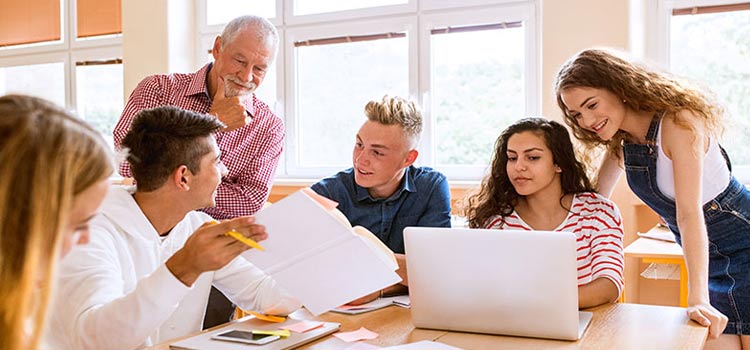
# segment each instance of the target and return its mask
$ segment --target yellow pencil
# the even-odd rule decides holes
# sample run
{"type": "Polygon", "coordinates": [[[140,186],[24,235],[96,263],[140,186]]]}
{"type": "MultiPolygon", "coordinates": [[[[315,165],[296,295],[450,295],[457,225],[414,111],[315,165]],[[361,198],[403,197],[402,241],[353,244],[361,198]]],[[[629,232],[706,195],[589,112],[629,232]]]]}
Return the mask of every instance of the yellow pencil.
{"type": "Polygon", "coordinates": [[[260,244],[253,240],[245,236],[239,232],[232,230],[225,233],[228,235],[249,246],[260,251],[264,251],[265,250],[260,244]]]}
{"type": "MultiPolygon", "coordinates": [[[[257,250],[261,251],[265,251],[265,249],[259,244],[255,241],[245,236],[239,232],[234,230],[229,231],[224,234],[230,236],[243,243],[257,250]]],[[[210,223],[214,224],[218,224],[217,220],[210,223]]]]}
{"type": "Polygon", "coordinates": [[[281,316],[267,315],[252,311],[243,311],[247,314],[255,316],[257,319],[270,322],[276,323],[280,323],[286,321],[286,317],[281,316]]]}
{"type": "Polygon", "coordinates": [[[251,330],[252,334],[277,336],[282,337],[289,337],[291,334],[289,330],[288,329],[284,329],[282,330],[251,330]]]}

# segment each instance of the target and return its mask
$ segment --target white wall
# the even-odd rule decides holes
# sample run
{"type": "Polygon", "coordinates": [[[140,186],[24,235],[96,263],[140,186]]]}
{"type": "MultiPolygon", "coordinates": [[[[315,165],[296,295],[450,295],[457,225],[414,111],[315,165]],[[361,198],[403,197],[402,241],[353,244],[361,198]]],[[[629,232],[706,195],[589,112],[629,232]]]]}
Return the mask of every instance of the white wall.
{"type": "Polygon", "coordinates": [[[123,58],[124,84],[124,98],[127,99],[132,91],[143,78],[153,74],[179,72],[189,72],[193,70],[193,59],[198,36],[195,24],[195,1],[181,0],[127,0],[122,2],[123,58]]]}
{"type": "Polygon", "coordinates": [[[542,51],[542,111],[545,116],[561,121],[561,113],[556,104],[554,92],[554,83],[556,75],[560,67],[567,59],[580,50],[594,46],[604,46],[628,50],[629,42],[629,0],[542,0],[542,5],[541,15],[542,51]]]}

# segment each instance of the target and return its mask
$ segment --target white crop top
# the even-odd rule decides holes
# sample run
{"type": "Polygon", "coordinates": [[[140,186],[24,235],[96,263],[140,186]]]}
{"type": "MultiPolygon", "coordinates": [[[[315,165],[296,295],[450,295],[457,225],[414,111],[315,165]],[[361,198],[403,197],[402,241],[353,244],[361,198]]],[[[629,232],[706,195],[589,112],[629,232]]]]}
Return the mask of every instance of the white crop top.
{"type": "MultiPolygon", "coordinates": [[[[724,158],[721,153],[719,145],[715,138],[709,137],[709,146],[704,158],[703,170],[703,174],[695,174],[702,176],[702,205],[708,202],[724,191],[729,184],[731,174],[724,158]]],[[[674,173],[672,160],[665,155],[661,146],[662,136],[662,118],[658,131],[656,141],[658,151],[656,169],[656,179],[659,190],[665,195],[674,201],[675,197],[674,173]]]]}

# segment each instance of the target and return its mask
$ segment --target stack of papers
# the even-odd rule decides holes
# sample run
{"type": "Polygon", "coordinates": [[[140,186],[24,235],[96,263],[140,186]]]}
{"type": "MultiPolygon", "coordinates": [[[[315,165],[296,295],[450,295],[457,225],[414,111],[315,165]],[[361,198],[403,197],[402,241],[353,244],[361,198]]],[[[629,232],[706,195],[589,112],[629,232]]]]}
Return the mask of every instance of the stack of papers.
{"type": "Polygon", "coordinates": [[[676,242],[674,234],[665,226],[659,225],[645,233],[637,233],[638,236],[652,239],[664,241],[669,242],[676,242]]]}
{"type": "Polygon", "coordinates": [[[406,308],[410,308],[410,300],[408,295],[404,295],[402,296],[386,297],[377,299],[368,303],[357,305],[344,305],[336,308],[330,311],[346,314],[358,314],[376,310],[392,305],[394,305],[406,308]]]}
{"type": "Polygon", "coordinates": [[[680,265],[672,264],[651,263],[641,274],[641,276],[648,279],[663,280],[680,280],[680,265]]]}

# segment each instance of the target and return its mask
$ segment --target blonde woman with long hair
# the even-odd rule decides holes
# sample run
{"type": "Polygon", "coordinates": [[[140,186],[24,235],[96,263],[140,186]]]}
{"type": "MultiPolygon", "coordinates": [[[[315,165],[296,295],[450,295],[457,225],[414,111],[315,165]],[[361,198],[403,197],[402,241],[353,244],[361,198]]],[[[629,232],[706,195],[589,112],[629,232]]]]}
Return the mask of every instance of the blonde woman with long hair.
{"type": "Polygon", "coordinates": [[[107,190],[107,179],[113,172],[111,154],[103,139],[91,127],[52,104],[39,98],[17,95],[0,96],[0,350],[38,349],[56,261],[78,243],[85,243],[88,238],[88,222],[95,213],[107,190]]]}
{"type": "Polygon", "coordinates": [[[690,318],[709,328],[709,339],[705,349],[750,349],[750,193],[731,173],[731,162],[717,140],[721,129],[722,109],[705,93],[678,78],[633,62],[610,50],[589,49],[580,52],[564,64],[557,76],[556,88],[558,104],[575,136],[589,147],[604,146],[609,152],[599,171],[598,191],[608,196],[624,168],[630,189],[645,203],[662,217],[683,248],[687,266],[689,286],[687,311],[690,318]]]}

